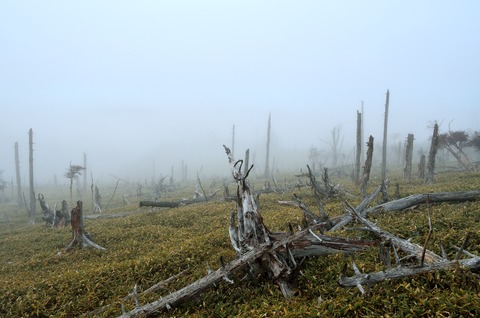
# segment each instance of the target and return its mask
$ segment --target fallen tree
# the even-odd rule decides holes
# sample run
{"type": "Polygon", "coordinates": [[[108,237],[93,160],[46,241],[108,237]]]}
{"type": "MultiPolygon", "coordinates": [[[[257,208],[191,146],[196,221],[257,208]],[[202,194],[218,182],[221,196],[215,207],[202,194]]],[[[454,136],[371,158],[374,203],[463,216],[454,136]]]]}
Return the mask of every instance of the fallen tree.
{"type": "Polygon", "coordinates": [[[366,210],[366,213],[381,211],[389,212],[392,211],[398,211],[413,207],[420,204],[424,204],[428,202],[432,203],[447,202],[458,202],[471,201],[480,199],[480,191],[462,191],[458,192],[439,192],[435,193],[421,194],[412,195],[400,199],[387,202],[370,208],[366,210]]]}
{"type": "Polygon", "coordinates": [[[256,277],[262,276],[277,284],[285,297],[290,298],[293,294],[291,282],[297,273],[302,259],[308,256],[316,256],[344,252],[353,252],[365,249],[374,245],[376,241],[362,240],[355,240],[344,238],[327,236],[321,234],[317,231],[329,225],[327,222],[316,223],[298,232],[280,233],[271,232],[264,224],[254,197],[250,190],[247,180],[248,175],[252,167],[242,174],[242,161],[235,161],[229,149],[224,146],[231,168],[233,177],[237,184],[236,210],[232,212],[229,233],[232,246],[237,253],[238,257],[226,265],[222,261],[222,267],[191,284],[151,303],[141,306],[137,304],[136,308],[119,316],[124,318],[129,317],[141,317],[150,316],[183,303],[198,296],[201,292],[222,280],[233,283],[228,276],[239,271],[248,269],[251,276],[256,277]]]}

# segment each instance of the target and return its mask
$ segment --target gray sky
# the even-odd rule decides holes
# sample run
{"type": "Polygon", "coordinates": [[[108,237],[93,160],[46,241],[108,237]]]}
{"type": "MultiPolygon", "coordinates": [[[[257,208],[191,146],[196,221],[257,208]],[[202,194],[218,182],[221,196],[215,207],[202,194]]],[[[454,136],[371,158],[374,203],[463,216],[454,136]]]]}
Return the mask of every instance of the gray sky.
{"type": "Polygon", "coordinates": [[[16,140],[20,143],[22,175],[27,175],[28,159],[28,128],[34,129],[36,176],[42,180],[53,179],[53,175],[61,176],[70,163],[81,164],[84,151],[96,176],[114,174],[122,177],[143,178],[152,173],[166,175],[184,159],[193,171],[213,166],[218,174],[229,173],[222,144],[230,144],[232,127],[236,125],[237,153],[249,148],[257,155],[256,163],[262,167],[268,114],[272,113],[273,156],[281,157],[286,151],[295,155],[298,162],[306,163],[309,146],[326,147],[331,129],[342,122],[346,141],[355,139],[356,112],[363,99],[365,107],[365,133],[381,141],[386,89],[391,91],[389,136],[403,138],[413,132],[419,141],[427,140],[430,132],[427,128],[434,119],[442,123],[441,129],[465,129],[480,130],[480,1],[280,1],[35,1],[1,0],[0,5],[0,166],[7,180],[14,175],[13,146],[16,140]]]}

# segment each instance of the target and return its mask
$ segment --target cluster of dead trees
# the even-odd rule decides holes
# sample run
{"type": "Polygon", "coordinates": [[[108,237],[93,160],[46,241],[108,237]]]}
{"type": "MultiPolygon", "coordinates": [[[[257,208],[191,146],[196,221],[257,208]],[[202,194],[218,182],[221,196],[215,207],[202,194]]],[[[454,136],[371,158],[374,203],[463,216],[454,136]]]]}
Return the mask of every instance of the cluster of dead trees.
{"type": "MultiPolygon", "coordinates": [[[[304,215],[303,227],[295,231],[292,225],[289,232],[272,232],[264,223],[258,207],[258,197],[254,195],[247,180],[252,167],[242,170],[243,160],[235,160],[229,148],[225,147],[233,177],[237,185],[236,198],[236,209],[231,212],[229,234],[231,243],[238,257],[227,264],[222,258],[222,266],[218,269],[189,285],[146,305],[141,305],[136,297],[137,293],[137,285],[131,295],[135,299],[136,305],[135,309],[124,313],[119,317],[141,317],[155,315],[196,297],[203,291],[221,281],[235,283],[232,279],[234,273],[245,270],[252,279],[265,278],[275,283],[286,298],[292,297],[294,287],[293,283],[305,257],[328,255],[332,253],[353,253],[379,245],[384,263],[388,264],[389,270],[373,273],[361,273],[353,262],[355,277],[346,277],[340,272],[339,284],[346,287],[357,286],[363,294],[365,285],[369,285],[388,279],[399,278],[427,271],[452,268],[459,265],[471,269],[480,269],[480,257],[473,255],[465,250],[465,240],[455,260],[447,260],[445,255],[440,256],[427,249],[429,234],[423,247],[399,237],[382,229],[367,219],[368,214],[378,211],[397,211],[421,204],[429,204],[434,202],[475,200],[480,198],[480,191],[440,193],[412,196],[393,201],[386,202],[369,207],[384,186],[380,185],[357,206],[350,205],[343,195],[337,195],[345,203],[345,215],[331,219],[321,206],[318,214],[313,212],[297,197],[292,201],[282,201],[278,203],[299,207],[304,215]],[[378,240],[351,239],[331,235],[337,230],[353,221],[364,225],[364,229],[373,233],[378,240]],[[393,256],[396,262],[396,268],[390,267],[393,256]],[[460,255],[467,255],[468,259],[460,259],[460,255]],[[415,266],[411,266],[412,259],[417,261],[415,266]]],[[[326,177],[323,178],[324,186],[320,187],[318,182],[311,175],[310,184],[316,196],[324,198],[332,194],[332,190],[325,193],[325,189],[332,189],[326,177]]],[[[161,283],[147,289],[148,291],[161,283]]]]}

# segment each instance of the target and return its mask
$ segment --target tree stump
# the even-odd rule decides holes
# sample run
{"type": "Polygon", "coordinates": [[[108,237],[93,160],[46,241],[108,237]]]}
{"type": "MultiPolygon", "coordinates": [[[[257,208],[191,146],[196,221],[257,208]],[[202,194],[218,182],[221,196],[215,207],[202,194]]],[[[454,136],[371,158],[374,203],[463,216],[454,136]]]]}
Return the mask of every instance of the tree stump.
{"type": "Polygon", "coordinates": [[[91,247],[103,250],[105,250],[105,248],[91,241],[86,235],[84,230],[83,219],[83,201],[77,201],[77,205],[71,212],[72,237],[72,241],[66,248],[67,251],[78,245],[82,247],[91,247]]]}

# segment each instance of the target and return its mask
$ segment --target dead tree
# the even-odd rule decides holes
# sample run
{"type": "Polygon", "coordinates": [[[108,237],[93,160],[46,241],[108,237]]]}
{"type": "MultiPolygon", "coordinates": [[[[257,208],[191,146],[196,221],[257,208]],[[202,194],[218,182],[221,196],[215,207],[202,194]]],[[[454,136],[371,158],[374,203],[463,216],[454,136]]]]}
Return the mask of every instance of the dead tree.
{"type": "Polygon", "coordinates": [[[83,217],[83,203],[79,199],[75,208],[71,212],[72,239],[71,243],[66,247],[67,251],[78,245],[82,247],[92,247],[98,249],[105,250],[105,248],[95,243],[89,239],[84,230],[83,217]]]}
{"type": "Polygon", "coordinates": [[[420,160],[420,161],[418,165],[418,178],[423,179],[425,178],[425,172],[426,158],[424,154],[422,154],[420,160]]]}
{"type": "Polygon", "coordinates": [[[243,161],[235,161],[228,147],[224,146],[231,168],[233,177],[237,184],[237,195],[236,208],[231,214],[229,232],[231,244],[239,257],[227,264],[222,261],[222,267],[191,284],[183,288],[144,306],[138,306],[130,312],[125,313],[119,317],[142,317],[155,314],[178,305],[199,295],[202,291],[223,280],[233,283],[229,276],[234,273],[248,268],[251,276],[256,277],[266,277],[277,284],[286,298],[292,297],[292,280],[297,273],[302,259],[308,256],[316,256],[342,252],[351,252],[363,250],[376,243],[372,241],[355,240],[323,235],[316,231],[328,225],[324,222],[315,224],[295,233],[273,233],[265,225],[259,212],[255,197],[252,193],[248,184],[247,177],[253,167],[252,165],[244,176],[242,172],[243,161]]]}
{"type": "Polygon", "coordinates": [[[390,98],[389,90],[387,90],[386,95],[385,111],[384,122],[383,146],[382,151],[382,159],[381,176],[382,180],[386,180],[386,173],[387,153],[387,138],[388,122],[389,102],[389,96],[390,98]]]}
{"type": "Polygon", "coordinates": [[[365,198],[366,194],[367,184],[369,180],[371,168],[373,157],[373,148],[374,140],[373,136],[370,136],[367,145],[367,156],[364,167],[362,181],[362,187],[361,191],[362,193],[362,197],[365,198]]]}
{"type": "Polygon", "coordinates": [[[404,179],[409,180],[411,179],[412,165],[413,149],[414,135],[412,134],[408,134],[407,141],[406,140],[405,160],[404,175],[404,179]]]}
{"type": "Polygon", "coordinates": [[[371,231],[385,242],[389,244],[393,250],[397,264],[396,268],[390,268],[377,272],[364,274],[359,271],[354,264],[355,276],[349,277],[342,277],[338,280],[340,285],[346,287],[352,287],[357,286],[363,294],[364,293],[362,285],[370,285],[387,280],[396,279],[428,272],[458,268],[459,265],[467,269],[474,270],[480,269],[480,257],[468,252],[464,250],[470,233],[468,233],[461,247],[457,248],[458,252],[454,260],[450,261],[444,256],[440,256],[427,249],[426,246],[432,230],[431,219],[429,219],[430,230],[428,234],[423,247],[417,244],[412,243],[408,240],[402,239],[380,228],[373,223],[360,216],[353,208],[352,211],[360,222],[366,225],[367,229],[371,231]],[[418,260],[421,265],[407,266],[402,265],[402,259],[409,259],[412,257],[418,260]],[[397,247],[404,252],[407,256],[400,259],[397,253],[397,247]],[[459,260],[462,253],[471,258],[459,260]]]}
{"type": "Polygon", "coordinates": [[[359,186],[360,184],[360,177],[361,163],[362,141],[362,132],[361,128],[362,126],[362,115],[358,110],[357,112],[357,120],[356,141],[356,149],[355,166],[355,170],[354,179],[355,185],[359,186]]]}
{"type": "Polygon", "coordinates": [[[431,145],[429,153],[427,167],[427,171],[425,177],[425,183],[428,184],[432,184],[434,183],[434,179],[435,161],[439,143],[438,123],[435,123],[432,137],[431,141],[431,145]]]}
{"type": "Polygon", "coordinates": [[[423,194],[417,194],[406,197],[396,200],[391,201],[372,207],[366,210],[367,213],[370,213],[380,211],[390,212],[391,211],[399,211],[419,205],[427,203],[427,199],[430,203],[443,202],[459,202],[472,201],[480,199],[480,191],[462,191],[458,192],[442,192],[423,194]]]}
{"type": "Polygon", "coordinates": [[[54,222],[55,215],[53,211],[51,210],[50,209],[48,204],[45,199],[44,195],[41,193],[39,193],[38,196],[38,200],[40,204],[41,210],[42,208],[43,215],[42,219],[46,222],[46,225],[50,225],[53,226],[54,222]]]}
{"type": "Polygon", "coordinates": [[[465,150],[470,144],[469,138],[468,134],[464,131],[449,131],[448,133],[440,134],[439,137],[439,147],[446,149],[449,153],[453,155],[459,164],[468,172],[477,172],[477,169],[470,159],[465,150]]]}
{"type": "Polygon", "coordinates": [[[243,173],[245,174],[247,171],[249,164],[250,151],[248,148],[245,152],[245,157],[244,161],[245,163],[244,168],[245,166],[244,170],[245,169],[243,173]]]}
{"type": "Polygon", "coordinates": [[[70,179],[70,188],[69,186],[70,194],[70,202],[74,201],[73,200],[73,180],[76,180],[81,173],[81,172],[85,168],[79,165],[74,165],[70,164],[69,168],[65,173],[65,177],[69,179],[70,179]]]}
{"type": "Polygon", "coordinates": [[[29,134],[29,175],[30,197],[30,222],[31,224],[35,224],[36,207],[36,201],[34,187],[34,181],[33,160],[33,131],[30,127],[29,134]]]}

